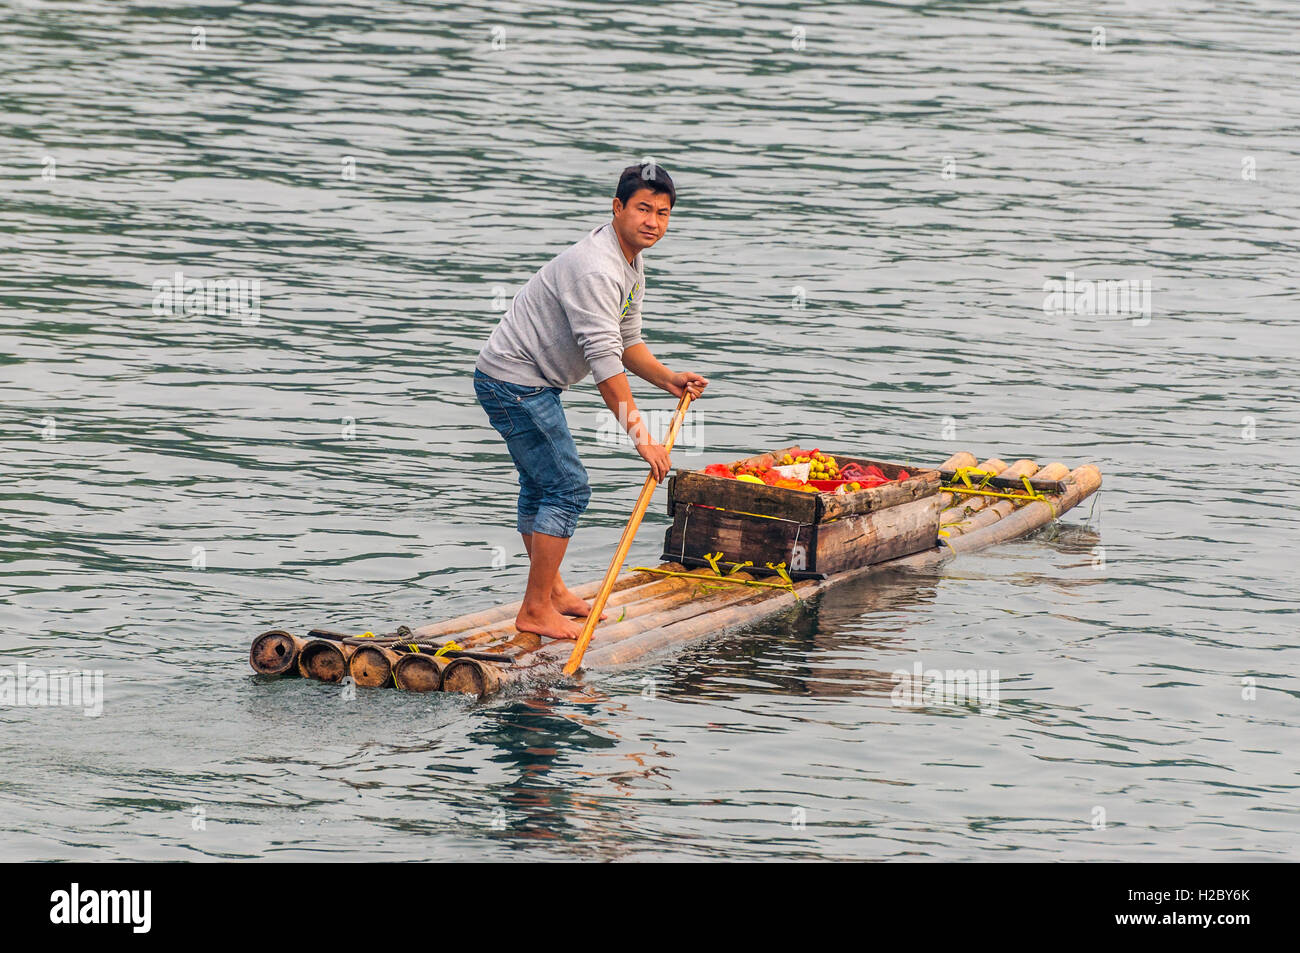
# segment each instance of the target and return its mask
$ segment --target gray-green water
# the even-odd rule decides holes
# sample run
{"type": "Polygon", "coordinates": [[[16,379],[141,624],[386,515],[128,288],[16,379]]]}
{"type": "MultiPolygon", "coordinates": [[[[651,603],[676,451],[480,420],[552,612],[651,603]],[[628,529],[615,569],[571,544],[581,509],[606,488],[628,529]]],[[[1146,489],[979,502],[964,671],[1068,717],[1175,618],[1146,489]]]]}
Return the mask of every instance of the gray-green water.
{"type": "MultiPolygon", "coordinates": [[[[7,859],[739,858],[1126,859],[1294,858],[1297,848],[1297,453],[1295,239],[1300,148],[1294,43],[1300,8],[1283,3],[764,3],[5,4],[0,25],[3,303],[0,664],[103,670],[103,715],[66,708],[0,707],[0,855],[7,859]],[[1100,465],[1106,488],[1055,530],[953,563],[941,573],[853,587],[809,612],[689,647],[639,667],[481,703],[252,679],[246,646],[261,629],[414,625],[515,598],[526,568],[513,525],[513,473],[469,386],[474,356],[507,297],[552,255],[603,219],[618,169],[649,154],[671,171],[681,191],[667,239],[647,254],[646,339],[666,364],[711,376],[690,466],[795,441],[933,464],[956,450],[1100,465]],[[155,314],[153,283],[174,275],[261,280],[261,317],[155,314]],[[998,671],[1000,705],[894,706],[888,672],[923,667],[998,671]],[[1151,281],[1151,318],[1044,314],[1044,282],[1075,278],[1151,281]]],[[[599,440],[603,407],[589,382],[565,396],[595,492],[566,562],[571,580],[597,577],[611,553],[644,472],[632,452],[599,440]]],[[[631,563],[654,562],[664,526],[661,489],[631,563]]],[[[644,409],[669,410],[674,399],[636,387],[644,409]]]]}

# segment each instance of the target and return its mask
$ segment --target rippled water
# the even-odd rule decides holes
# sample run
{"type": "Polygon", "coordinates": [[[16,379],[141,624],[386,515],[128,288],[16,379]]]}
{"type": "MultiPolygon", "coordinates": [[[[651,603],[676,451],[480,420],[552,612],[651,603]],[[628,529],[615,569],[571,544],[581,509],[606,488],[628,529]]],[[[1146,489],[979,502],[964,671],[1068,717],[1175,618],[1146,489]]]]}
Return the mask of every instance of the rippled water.
{"type": "MultiPolygon", "coordinates": [[[[1297,454],[1295,236],[1300,158],[1294,44],[1300,9],[1289,3],[934,4],[156,4],[8,3],[0,26],[3,303],[2,664],[104,670],[104,711],[1,707],[0,852],[5,858],[644,858],[1217,859],[1294,857],[1297,849],[1297,454]],[[849,587],[812,608],[627,669],[491,700],[405,696],[251,678],[245,652],[257,631],[328,624],[382,630],[508,601],[522,588],[526,562],[513,526],[513,470],[471,393],[472,360],[506,299],[547,259],[604,218],[618,169],[648,154],[670,169],[681,191],[668,237],[647,255],[646,340],[668,365],[712,376],[689,466],[800,440],[882,458],[936,463],[956,450],[1101,466],[1103,494],[1050,531],[917,575],[849,587]],[[261,280],[261,318],[155,315],[153,283],[174,275],[261,280]],[[1151,320],[1044,314],[1045,280],[1079,278],[1151,280],[1151,320]],[[999,707],[891,704],[891,671],[913,667],[998,670],[999,707]]],[[[644,475],[631,451],[600,441],[603,406],[589,381],[565,397],[596,492],[565,564],[572,581],[600,575],[644,475]]],[[[654,562],[665,525],[661,490],[630,563],[654,562]]],[[[667,411],[674,399],[638,387],[642,407],[667,411]]]]}

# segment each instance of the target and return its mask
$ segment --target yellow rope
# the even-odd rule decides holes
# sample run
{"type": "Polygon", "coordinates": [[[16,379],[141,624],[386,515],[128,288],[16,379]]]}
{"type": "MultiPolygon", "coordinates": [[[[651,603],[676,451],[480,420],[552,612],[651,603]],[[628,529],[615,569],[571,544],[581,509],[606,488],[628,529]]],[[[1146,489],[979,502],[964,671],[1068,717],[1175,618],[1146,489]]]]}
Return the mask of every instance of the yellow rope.
{"type": "MultiPolygon", "coordinates": [[[[1001,492],[984,489],[997,474],[991,471],[980,470],[976,467],[958,467],[948,485],[942,487],[942,491],[965,496],[980,496],[1007,499],[1021,503],[1033,501],[1047,502],[1051,506],[1045,495],[1039,492],[1033,487],[1030,477],[1021,475],[1020,479],[1024,487],[1024,493],[1016,492],[1001,492]],[[977,486],[972,484],[970,476],[983,477],[977,486]]],[[[1052,507],[1054,516],[1056,508],[1052,507]]]]}
{"type": "Polygon", "coordinates": [[[783,589],[791,589],[791,583],[766,583],[755,580],[745,580],[733,579],[725,575],[712,576],[704,574],[681,572],[640,566],[632,567],[634,571],[640,571],[673,577],[702,580],[710,582],[719,582],[754,587],[767,587],[783,589]]]}

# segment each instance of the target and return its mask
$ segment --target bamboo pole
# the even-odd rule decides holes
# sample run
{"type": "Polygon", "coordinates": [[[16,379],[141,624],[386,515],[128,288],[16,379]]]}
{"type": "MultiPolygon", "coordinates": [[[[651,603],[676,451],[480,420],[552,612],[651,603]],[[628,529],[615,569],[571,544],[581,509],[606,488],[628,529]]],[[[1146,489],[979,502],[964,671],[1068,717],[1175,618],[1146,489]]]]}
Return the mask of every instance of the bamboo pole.
{"type": "MultiPolygon", "coordinates": [[[[585,623],[570,657],[564,668],[565,675],[571,675],[580,667],[583,656],[590,642],[600,615],[612,590],[658,482],[652,472],[647,473],[644,484],[608,569],[592,605],[592,611],[585,623]]],[[[680,429],[687,409],[693,398],[693,394],[684,388],[664,441],[665,451],[670,452],[680,429]]]]}
{"type": "Polygon", "coordinates": [[[269,630],[256,637],[251,645],[249,659],[251,667],[259,674],[271,676],[298,675],[297,664],[298,657],[306,641],[283,630],[269,630]]]}
{"type": "Polygon", "coordinates": [[[348,670],[357,686],[379,688],[392,686],[392,676],[393,668],[400,656],[390,648],[381,644],[356,646],[348,664],[348,670]]]}

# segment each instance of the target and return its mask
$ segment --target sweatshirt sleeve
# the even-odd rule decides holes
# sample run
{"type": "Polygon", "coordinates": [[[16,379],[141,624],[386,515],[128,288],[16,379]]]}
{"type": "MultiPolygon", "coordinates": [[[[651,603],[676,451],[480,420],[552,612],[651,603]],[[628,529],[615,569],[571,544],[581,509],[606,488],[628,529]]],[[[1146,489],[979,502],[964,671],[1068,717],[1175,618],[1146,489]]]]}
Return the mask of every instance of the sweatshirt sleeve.
{"type": "Polygon", "coordinates": [[[599,273],[590,273],[579,277],[562,297],[563,306],[574,338],[581,348],[597,384],[624,371],[621,361],[623,346],[620,315],[622,310],[620,289],[614,279],[599,273]]]}
{"type": "Polygon", "coordinates": [[[642,342],[642,302],[644,291],[644,279],[640,279],[631,292],[631,301],[621,320],[621,329],[623,349],[627,349],[642,342]]]}

